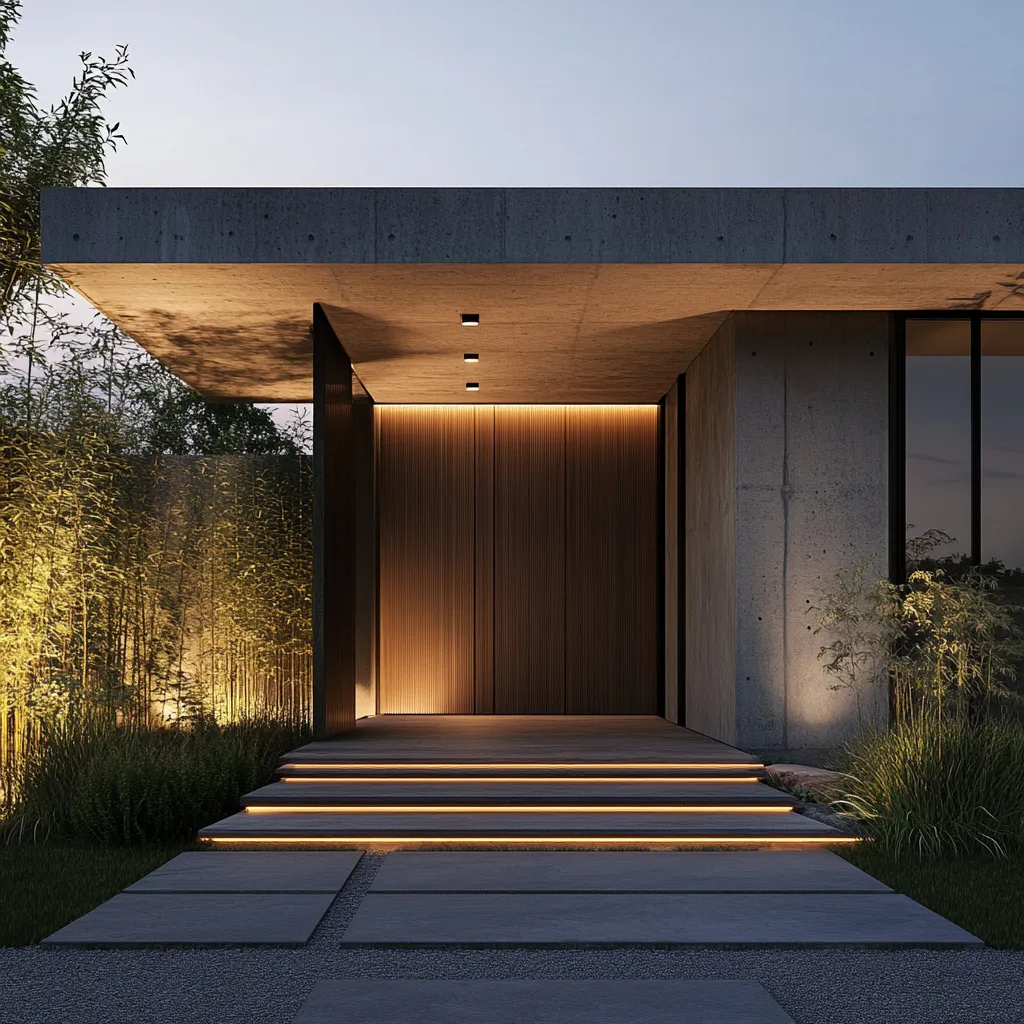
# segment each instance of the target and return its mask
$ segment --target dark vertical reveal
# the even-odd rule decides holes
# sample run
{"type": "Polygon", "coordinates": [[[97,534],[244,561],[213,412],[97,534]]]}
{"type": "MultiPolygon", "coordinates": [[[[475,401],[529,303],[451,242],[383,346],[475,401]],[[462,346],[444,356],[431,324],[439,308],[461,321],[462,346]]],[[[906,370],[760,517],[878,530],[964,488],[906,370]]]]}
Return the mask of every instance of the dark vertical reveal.
{"type": "Polygon", "coordinates": [[[971,318],[971,553],[971,561],[973,565],[981,565],[981,527],[982,475],[981,452],[981,316],[975,313],[971,318]]]}
{"type": "Polygon", "coordinates": [[[355,727],[356,647],[353,479],[353,393],[351,364],[319,303],[313,306],[314,433],[314,555],[313,628],[314,646],[313,725],[317,737],[333,736],[355,727]]]}
{"type": "Polygon", "coordinates": [[[596,407],[569,406],[566,411],[566,590],[565,594],[566,714],[656,714],[662,683],[659,675],[658,464],[658,406],[596,407]]]}
{"type": "Polygon", "coordinates": [[[889,572],[892,583],[900,584],[906,581],[906,344],[906,315],[896,314],[890,320],[889,369],[889,420],[888,429],[889,451],[889,572]]]}
{"type": "Polygon", "coordinates": [[[475,432],[475,614],[476,619],[474,639],[475,681],[475,713],[492,714],[494,710],[494,407],[480,406],[476,409],[475,432]]]}

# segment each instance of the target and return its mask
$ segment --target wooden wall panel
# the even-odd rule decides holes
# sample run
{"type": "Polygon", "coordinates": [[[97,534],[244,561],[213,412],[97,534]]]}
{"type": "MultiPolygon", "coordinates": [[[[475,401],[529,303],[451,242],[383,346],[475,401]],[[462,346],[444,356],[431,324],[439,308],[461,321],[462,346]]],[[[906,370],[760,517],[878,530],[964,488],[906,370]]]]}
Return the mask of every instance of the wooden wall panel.
{"type": "Polygon", "coordinates": [[[658,408],[652,407],[568,407],[566,417],[566,712],[572,714],[657,714],[658,705],[658,645],[660,634],[658,622],[658,408]]]}
{"type": "Polygon", "coordinates": [[[682,590],[680,586],[681,545],[680,522],[682,492],[681,429],[681,392],[686,385],[677,380],[666,394],[664,402],[664,531],[664,656],[664,715],[667,720],[680,724],[682,708],[680,704],[681,660],[680,656],[682,632],[680,617],[682,590]]]}
{"type": "Polygon", "coordinates": [[[378,469],[380,655],[379,708],[382,713],[472,713],[474,709],[474,650],[475,472],[474,409],[450,406],[390,407],[377,407],[380,418],[378,469]]]}
{"type": "Polygon", "coordinates": [[[658,407],[378,406],[379,583],[380,601],[379,711],[386,713],[609,714],[657,714],[659,690],[658,453],[658,407]]]}
{"type": "MultiPolygon", "coordinates": [[[[375,444],[374,405],[371,399],[354,394],[352,408],[353,468],[351,487],[354,519],[354,557],[353,566],[356,597],[354,604],[355,622],[355,713],[357,718],[374,714],[377,706],[376,677],[377,626],[376,563],[376,541],[375,444]]],[[[353,392],[357,391],[353,379],[353,392]]]]}
{"type": "Polygon", "coordinates": [[[686,479],[684,572],[685,664],[685,725],[729,745],[736,743],[736,422],[736,361],[734,320],[728,320],[689,367],[685,376],[684,431],[686,479]]]}
{"type": "Polygon", "coordinates": [[[475,580],[475,712],[481,714],[494,713],[494,486],[494,407],[481,406],[476,409],[476,494],[475,517],[476,551],[475,580]]]}
{"type": "Polygon", "coordinates": [[[494,707],[495,713],[557,714],[565,711],[565,409],[561,407],[495,407],[494,458],[494,707]]]}

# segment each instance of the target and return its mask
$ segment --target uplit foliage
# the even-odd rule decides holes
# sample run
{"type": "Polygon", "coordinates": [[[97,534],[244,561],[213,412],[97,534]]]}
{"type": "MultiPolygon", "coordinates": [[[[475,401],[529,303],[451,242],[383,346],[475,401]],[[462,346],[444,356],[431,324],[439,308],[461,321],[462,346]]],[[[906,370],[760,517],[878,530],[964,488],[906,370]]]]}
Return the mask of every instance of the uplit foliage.
{"type": "Polygon", "coordinates": [[[1024,657],[1024,632],[1019,619],[1021,609],[1010,603],[1001,587],[1003,571],[998,563],[973,568],[959,556],[939,561],[929,558],[934,548],[951,540],[936,530],[908,543],[909,580],[904,586],[878,579],[866,563],[841,576],[817,609],[819,629],[833,638],[818,654],[837,686],[880,691],[890,697],[891,723],[866,722],[861,735],[844,750],[841,760],[844,796],[835,805],[856,819],[862,831],[890,856],[961,856],[979,852],[1002,856],[1024,845],[1024,726],[1020,723],[1017,669],[1024,657]]]}
{"type": "MultiPolygon", "coordinates": [[[[1016,700],[1017,667],[1024,658],[1024,629],[1017,618],[1022,609],[1008,602],[1000,590],[1000,566],[914,568],[906,584],[897,585],[879,577],[869,562],[863,562],[850,571],[837,574],[836,586],[811,611],[819,615],[815,632],[830,635],[833,640],[818,652],[827,673],[837,680],[833,688],[854,688],[859,692],[891,692],[895,721],[905,722],[917,714],[970,715],[1012,705],[1016,700]]],[[[912,541],[918,565],[924,564],[924,553],[943,540],[929,535],[912,541]]]]}
{"type": "Polygon", "coordinates": [[[37,105],[35,91],[7,58],[7,46],[21,13],[20,0],[0,0],[0,325],[24,300],[48,291],[61,291],[61,281],[45,273],[40,265],[40,223],[39,194],[43,188],[102,184],[105,178],[104,157],[124,138],[118,133],[119,125],[108,125],[100,109],[109,92],[125,84],[134,74],[128,65],[127,47],[117,47],[113,60],[80,53],[81,69],[66,97],[49,109],[37,105]]]}
{"type": "Polygon", "coordinates": [[[3,763],[9,766],[32,741],[42,722],[99,712],[118,722],[149,725],[209,716],[223,722],[268,712],[297,723],[308,719],[311,681],[311,472],[306,421],[281,431],[265,411],[245,404],[211,407],[103,319],[81,326],[39,308],[8,346],[0,377],[0,698],[5,715],[0,741],[3,763]]]}

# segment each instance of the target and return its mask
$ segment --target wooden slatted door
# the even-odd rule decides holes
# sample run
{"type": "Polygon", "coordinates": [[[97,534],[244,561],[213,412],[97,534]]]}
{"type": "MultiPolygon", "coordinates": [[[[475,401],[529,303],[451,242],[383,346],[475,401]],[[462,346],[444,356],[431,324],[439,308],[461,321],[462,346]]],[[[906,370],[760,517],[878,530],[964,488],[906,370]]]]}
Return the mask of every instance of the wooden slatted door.
{"type": "Polygon", "coordinates": [[[459,406],[378,406],[378,491],[380,638],[379,710],[383,713],[656,714],[659,631],[657,625],[658,407],[459,406]]]}

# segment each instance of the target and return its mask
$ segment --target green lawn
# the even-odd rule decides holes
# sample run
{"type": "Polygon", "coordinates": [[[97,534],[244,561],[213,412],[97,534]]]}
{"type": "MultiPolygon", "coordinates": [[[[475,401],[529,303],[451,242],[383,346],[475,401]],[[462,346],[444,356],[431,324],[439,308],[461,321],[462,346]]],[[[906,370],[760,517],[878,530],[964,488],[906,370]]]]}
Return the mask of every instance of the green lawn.
{"type": "Polygon", "coordinates": [[[35,943],[114,895],[122,889],[192,845],[94,846],[45,843],[4,844],[0,843],[0,946],[19,946],[35,943]]]}
{"type": "Polygon", "coordinates": [[[1024,857],[1018,856],[1003,860],[977,856],[954,861],[894,861],[873,851],[866,844],[862,847],[838,849],[841,856],[888,885],[952,921],[995,948],[1024,949],[1024,857]]]}

